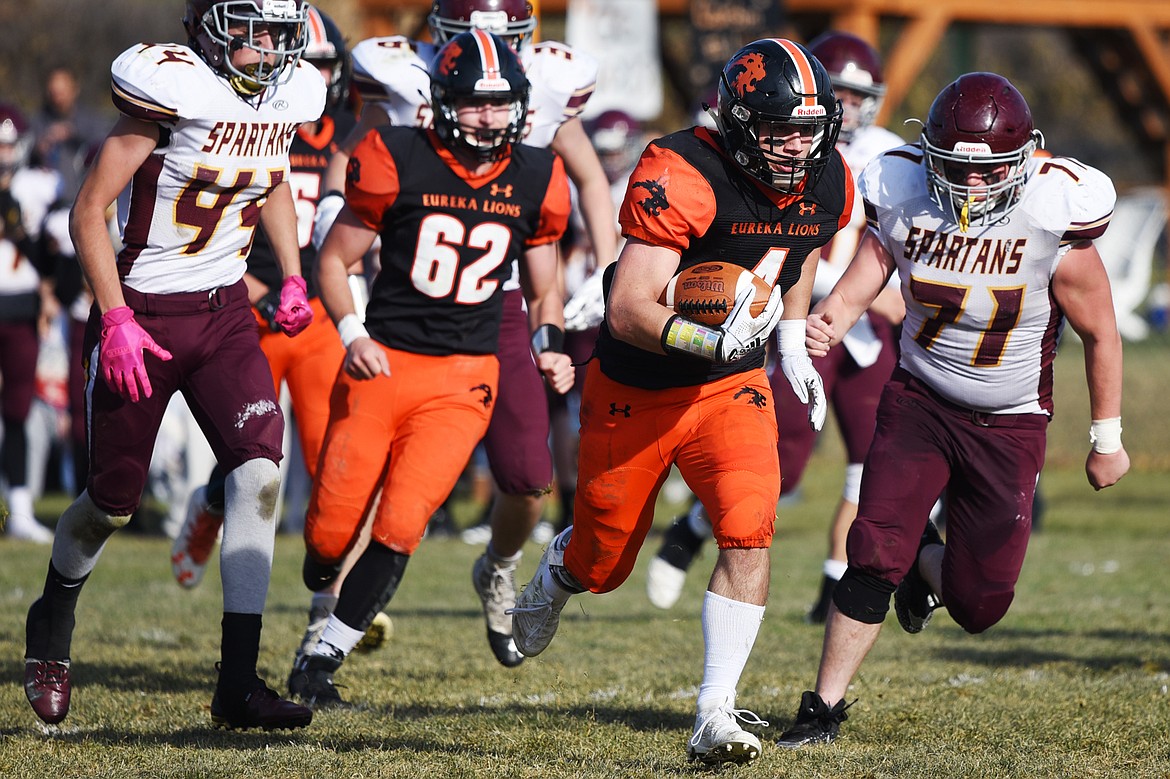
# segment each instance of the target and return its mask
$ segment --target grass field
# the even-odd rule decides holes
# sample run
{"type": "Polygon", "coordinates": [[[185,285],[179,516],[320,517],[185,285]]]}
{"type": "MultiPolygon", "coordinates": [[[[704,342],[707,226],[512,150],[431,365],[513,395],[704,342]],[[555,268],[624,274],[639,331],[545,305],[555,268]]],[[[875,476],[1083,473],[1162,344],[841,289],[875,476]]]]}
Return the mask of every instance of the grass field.
{"type": "MultiPolygon", "coordinates": [[[[219,579],[214,566],[200,589],[184,593],[170,580],[167,540],[127,535],[115,537],[81,597],[74,643],[73,711],[60,729],[42,729],[21,691],[24,614],[41,587],[48,554],[46,548],[0,541],[0,777],[327,777],[635,777],[692,775],[685,757],[703,654],[697,614],[714,554],[708,549],[675,609],[658,612],[644,597],[645,565],[658,539],[654,537],[629,583],[612,595],[578,597],[567,608],[558,637],[543,655],[509,671],[491,658],[468,572],[478,551],[455,540],[424,540],[390,609],[396,633],[387,648],[350,658],[336,678],[357,710],[319,713],[310,729],[290,734],[228,733],[211,729],[208,711],[218,653],[219,579]]],[[[921,636],[905,635],[892,619],[852,687],[855,703],[837,744],[789,754],[771,746],[769,740],[790,722],[802,691],[813,684],[822,631],[801,621],[818,583],[827,518],[840,486],[839,450],[830,434],[808,470],[800,504],[782,508],[774,556],[772,598],[738,701],[771,722],[758,763],[729,773],[767,777],[1170,777],[1170,599],[1167,595],[1170,417],[1160,405],[1170,381],[1165,341],[1128,349],[1125,439],[1137,466],[1117,488],[1095,494],[1083,478],[1087,415],[1079,348],[1072,344],[1058,360],[1058,412],[1042,487],[1047,502],[1043,530],[1034,537],[1013,608],[1001,623],[982,636],[967,636],[942,613],[921,636]]],[[[308,600],[299,579],[300,540],[279,537],[260,666],[272,685],[282,688],[308,600]]],[[[521,566],[522,582],[534,571],[540,549],[532,545],[521,566]]],[[[657,523],[664,527],[673,507],[663,505],[657,523]]]]}

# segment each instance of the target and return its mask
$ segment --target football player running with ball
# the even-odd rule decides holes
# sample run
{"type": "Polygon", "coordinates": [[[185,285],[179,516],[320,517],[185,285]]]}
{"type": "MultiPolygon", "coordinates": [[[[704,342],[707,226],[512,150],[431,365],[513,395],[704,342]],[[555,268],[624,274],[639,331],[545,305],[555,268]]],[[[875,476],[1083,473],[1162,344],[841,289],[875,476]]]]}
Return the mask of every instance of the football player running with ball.
{"type": "Polygon", "coordinates": [[[501,38],[478,29],[455,36],[438,52],[431,64],[431,97],[435,112],[433,128],[385,127],[370,132],[352,152],[345,203],[317,259],[321,296],[348,352],[331,397],[331,414],[306,522],[306,584],[316,592],[336,577],[380,491],[369,544],[348,574],[335,609],[311,653],[302,657],[289,681],[292,692],[317,707],[342,704],[331,677],[394,594],[431,516],[450,492],[491,419],[499,384],[500,364],[496,356],[504,300],[503,285],[517,256],[538,370],[554,391],[566,393],[574,381],[570,358],[557,347],[554,335],[563,329],[562,300],[557,284],[558,242],[566,225],[571,201],[562,162],[552,152],[518,144],[525,122],[529,84],[517,56],[501,38]],[[381,237],[381,269],[374,282],[364,325],[356,316],[345,273],[381,237]]]}
{"type": "Polygon", "coordinates": [[[243,273],[256,226],[263,224],[284,277],[275,321],[287,336],[297,335],[313,320],[300,271],[295,209],[288,182],[289,148],[298,126],[322,115],[327,88],[317,69],[299,61],[306,42],[307,9],[302,0],[189,0],[184,18],[189,44],[135,44],[112,63],[113,100],[123,115],[102,146],[71,211],[71,236],[96,300],[86,337],[90,467],[87,487],[59,519],[43,596],[28,610],[25,691],[37,715],[50,725],[62,721],[69,711],[71,642],[77,597],[110,536],[129,521],[141,499],[154,441],[172,394],[183,392],[227,477],[224,534],[221,556],[224,610],[218,682],[210,708],[214,723],[228,727],[295,728],[310,724],[310,709],[280,698],[257,677],[256,666],[273,551],[283,424],[268,363],[260,348],[243,273]],[[107,231],[105,211],[117,196],[124,248],[116,256],[107,231]]]}
{"type": "Polygon", "coordinates": [[[772,395],[764,368],[764,344],[779,327],[783,370],[798,393],[808,399],[810,420],[819,428],[826,412],[825,396],[804,344],[805,323],[819,251],[848,220],[852,205],[852,178],[835,145],[842,114],[825,69],[800,45],[785,39],[756,40],[735,54],[720,74],[717,133],[698,126],[651,142],[636,167],[619,217],[627,243],[606,277],[607,312],[583,392],[575,524],[554,538],[513,611],[513,633],[520,652],[533,657],[546,649],[556,633],[560,613],[573,593],[612,591],[628,577],[652,523],[655,499],[673,464],[709,511],[720,553],[701,609],[706,658],[688,756],[709,764],[750,762],[760,754],[760,740],[737,723],[766,724],[736,705],[737,685],[757,634],[767,599],[780,473],[772,395]],[[680,270],[716,260],[740,265],[773,286],[766,307],[755,317],[749,311],[754,289],[744,293],[721,326],[702,326],[657,302],[670,281],[680,270]]]}
{"type": "Polygon", "coordinates": [[[992,73],[967,73],[943,89],[932,103],[919,143],[887,151],[867,167],[859,183],[870,228],[845,274],[809,317],[807,346],[820,355],[835,347],[897,269],[906,306],[899,365],[881,396],[874,439],[864,467],[858,513],[847,537],[848,568],[833,593],[815,690],[804,692],[795,722],[778,743],[787,748],[833,741],[846,715],[848,686],[878,636],[893,596],[898,621],[906,632],[919,633],[941,605],[966,632],[978,634],[999,622],[1011,604],[1030,533],[1034,490],[1045,456],[1047,426],[1053,412],[1053,359],[1066,322],[1082,339],[1092,421],[1086,474],[1094,490],[1113,485],[1129,470],[1129,459],[1121,441],[1122,351],[1107,274],[1093,242],[1108,226],[1116,198],[1107,176],[1071,158],[1033,158],[1041,138],[1024,97],[1007,79],[992,73]],[[945,546],[927,515],[943,490],[948,532],[945,546]]]}

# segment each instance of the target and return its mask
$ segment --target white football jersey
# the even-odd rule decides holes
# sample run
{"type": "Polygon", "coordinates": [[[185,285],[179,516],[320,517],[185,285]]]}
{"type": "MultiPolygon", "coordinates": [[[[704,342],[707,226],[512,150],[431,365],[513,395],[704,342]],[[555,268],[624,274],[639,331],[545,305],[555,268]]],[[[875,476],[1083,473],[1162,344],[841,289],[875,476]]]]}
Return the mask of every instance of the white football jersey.
{"type": "Polygon", "coordinates": [[[243,277],[260,211],[270,191],[289,176],[289,147],[300,124],[320,118],[325,105],[326,85],[317,68],[299,61],[288,82],[267,89],[253,100],[245,100],[191,49],[179,44],[139,44],[127,50],[112,63],[113,99],[119,110],[127,116],[160,124],[160,145],[136,173],[119,200],[118,216],[124,247],[117,259],[124,284],[145,293],[172,293],[208,290],[232,284],[243,277]]]}
{"type": "Polygon", "coordinates": [[[866,168],[859,181],[869,223],[896,261],[907,311],[901,335],[901,365],[952,403],[986,413],[1052,413],[1053,359],[1065,319],[1050,295],[1050,282],[1058,263],[1074,242],[1094,239],[1104,232],[1111,217],[1116,197],[1112,182],[1105,174],[1070,158],[1031,159],[1021,200],[1006,218],[991,226],[972,226],[965,232],[932,201],[926,183],[922,150],[909,144],[881,155],[866,168]]]}
{"type": "MultiPolygon", "coordinates": [[[[425,127],[431,124],[429,65],[438,49],[433,44],[415,41],[402,36],[365,39],[353,48],[354,81],[364,101],[376,105],[387,113],[392,124],[425,127]]],[[[520,60],[531,83],[531,89],[524,143],[542,148],[550,145],[559,127],[566,121],[579,115],[595,88],[598,66],[595,59],[561,43],[551,41],[523,47],[520,60]]]]}

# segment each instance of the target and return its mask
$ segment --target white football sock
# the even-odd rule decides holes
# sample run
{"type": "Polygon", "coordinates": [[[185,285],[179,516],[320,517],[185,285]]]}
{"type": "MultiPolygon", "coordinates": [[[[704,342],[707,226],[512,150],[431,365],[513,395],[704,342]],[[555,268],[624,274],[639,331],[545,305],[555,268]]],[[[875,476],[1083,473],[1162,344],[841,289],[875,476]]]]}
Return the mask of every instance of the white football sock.
{"type": "Polygon", "coordinates": [[[313,655],[334,656],[340,653],[342,657],[348,656],[364,635],[364,631],[353,628],[345,624],[335,615],[331,615],[318,643],[313,650],[313,655]]]}
{"type": "Polygon", "coordinates": [[[705,644],[703,680],[699,691],[697,708],[700,712],[709,707],[727,705],[734,706],[737,684],[752,650],[766,607],[728,599],[707,590],[704,600],[701,619],[705,644]]]}
{"type": "Polygon", "coordinates": [[[224,610],[232,613],[263,614],[271,571],[275,538],[275,504],[272,497],[277,494],[280,478],[278,466],[267,458],[256,458],[243,463],[228,474],[226,481],[225,517],[220,555],[224,610]]]}

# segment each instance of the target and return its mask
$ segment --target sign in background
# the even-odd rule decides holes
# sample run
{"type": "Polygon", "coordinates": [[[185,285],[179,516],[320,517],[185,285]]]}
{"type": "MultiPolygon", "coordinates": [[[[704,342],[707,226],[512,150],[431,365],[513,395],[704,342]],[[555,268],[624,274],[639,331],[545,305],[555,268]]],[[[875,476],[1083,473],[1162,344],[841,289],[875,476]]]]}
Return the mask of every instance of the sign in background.
{"type": "Polygon", "coordinates": [[[611,109],[621,110],[642,121],[657,119],[663,108],[663,93],[657,5],[656,0],[572,0],[568,6],[566,24],[566,42],[596,58],[600,66],[596,90],[583,112],[585,117],[592,117],[611,109]]]}
{"type": "Polygon", "coordinates": [[[690,14],[694,40],[694,58],[688,72],[688,81],[692,90],[692,102],[697,104],[701,99],[712,103],[719,74],[730,57],[743,46],[755,40],[783,35],[785,15],[783,9],[783,0],[690,0],[690,14]]]}

